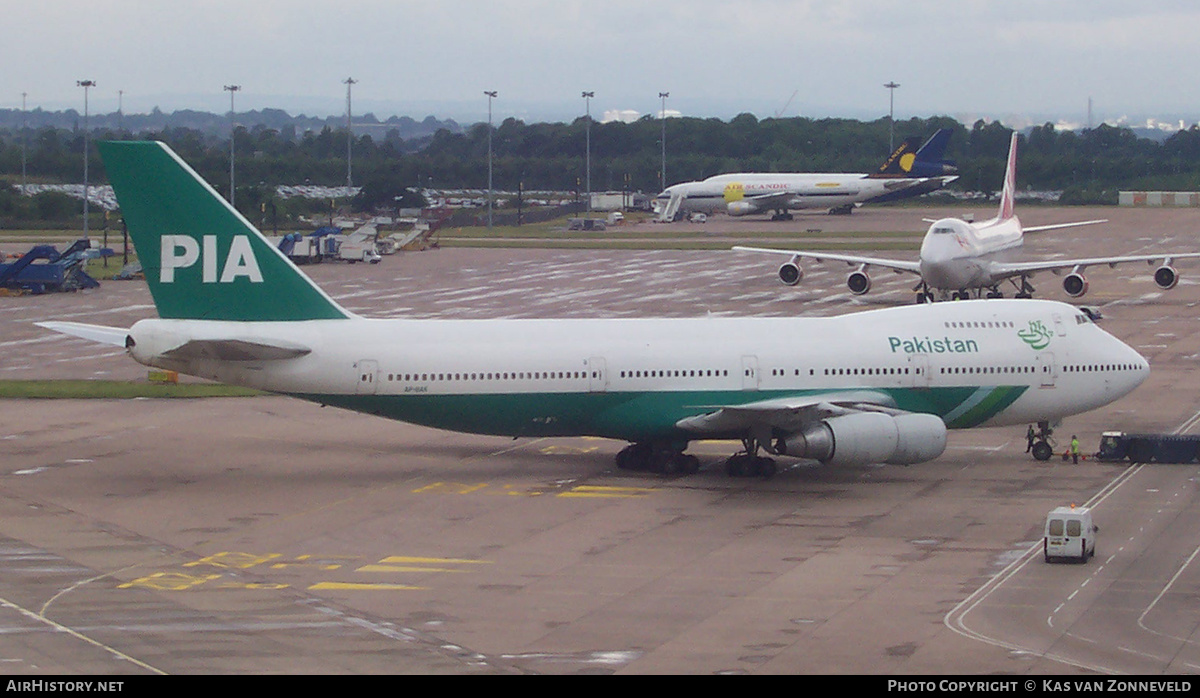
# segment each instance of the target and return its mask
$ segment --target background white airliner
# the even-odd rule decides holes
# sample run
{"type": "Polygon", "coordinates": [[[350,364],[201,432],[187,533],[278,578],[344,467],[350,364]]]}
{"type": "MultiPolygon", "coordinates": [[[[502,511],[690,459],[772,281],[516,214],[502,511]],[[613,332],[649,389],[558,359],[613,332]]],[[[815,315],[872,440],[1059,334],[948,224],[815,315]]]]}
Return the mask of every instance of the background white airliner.
{"type": "Polygon", "coordinates": [[[870,268],[875,267],[920,275],[918,302],[935,300],[935,291],[940,298],[966,299],[972,295],[998,298],[1002,296],[1001,283],[1012,283],[1017,298],[1030,298],[1034,290],[1028,281],[1034,274],[1044,271],[1059,272],[1069,270],[1063,280],[1063,288],[1070,297],[1081,297],[1088,291],[1088,281],[1082,272],[1090,266],[1139,262],[1160,263],[1153,275],[1155,283],[1164,290],[1174,288],[1180,276],[1172,266],[1173,260],[1200,257],[1197,252],[1071,259],[1048,261],[1013,261],[1023,241],[1023,233],[1102,223],[1106,220],[1094,220],[1023,228],[1015,213],[1014,204],[1018,134],[1014,132],[1011,139],[1005,178],[997,217],[978,223],[951,217],[933,221],[922,242],[918,261],[910,261],[822,252],[793,251],[740,246],[734,247],[736,251],[781,254],[791,258],[779,268],[779,277],[786,285],[795,285],[804,277],[799,261],[807,257],[821,263],[826,260],[846,263],[857,268],[847,277],[847,286],[854,295],[866,294],[871,288],[870,268]]]}
{"type": "Polygon", "coordinates": [[[935,191],[957,179],[955,166],[941,158],[951,130],[942,128],[918,149],[916,139],[906,139],[874,173],[739,173],[715,175],[704,180],[680,183],[668,187],[656,197],[655,204],[659,221],[675,219],[679,214],[700,213],[726,213],[732,216],[742,216],[773,211],[772,220],[792,220],[789,210],[824,209],[847,213],[857,204],[897,200],[935,191]]]}
{"type": "Polygon", "coordinates": [[[758,451],[838,465],[923,463],[942,454],[948,428],[1051,422],[1102,406],[1130,392],[1148,376],[1146,359],[1066,304],[1015,300],[891,308],[829,318],[759,318],[508,320],[375,319],[358,317],[334,302],[163,143],[109,142],[98,144],[161,318],[138,321],[131,329],[67,322],[38,323],[49,329],[124,348],[142,364],[452,431],[520,437],[597,436],[632,442],[616,458],[620,467],[676,473],[697,470],[699,461],[684,451],[696,439],[740,439],[745,449],[725,462],[730,474],[770,474],[776,465],[758,451]]]}

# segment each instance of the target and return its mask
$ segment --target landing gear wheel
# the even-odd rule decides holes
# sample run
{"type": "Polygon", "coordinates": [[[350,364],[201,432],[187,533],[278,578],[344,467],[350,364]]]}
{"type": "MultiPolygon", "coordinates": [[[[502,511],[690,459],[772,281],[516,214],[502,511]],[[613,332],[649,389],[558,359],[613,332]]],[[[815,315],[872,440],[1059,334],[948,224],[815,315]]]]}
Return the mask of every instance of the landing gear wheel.
{"type": "Polygon", "coordinates": [[[620,451],[615,458],[618,469],[636,471],[644,471],[648,469],[650,461],[651,451],[649,445],[641,443],[635,443],[628,446],[620,451]]]}
{"type": "Polygon", "coordinates": [[[1032,448],[1032,454],[1035,459],[1039,461],[1047,461],[1053,456],[1053,448],[1045,441],[1037,441],[1032,448]]]}
{"type": "Polygon", "coordinates": [[[726,460],[725,465],[725,469],[728,476],[733,477],[742,477],[746,475],[746,470],[748,458],[747,454],[735,454],[726,460]]]}
{"type": "Polygon", "coordinates": [[[770,478],[778,471],[774,459],[762,456],[753,456],[746,453],[738,453],[728,458],[725,465],[727,474],[731,477],[756,477],[770,478]]]}
{"type": "Polygon", "coordinates": [[[677,453],[663,459],[661,463],[660,472],[665,475],[690,475],[699,472],[699,459],[692,455],[681,453],[677,453]]]}
{"type": "Polygon", "coordinates": [[[642,472],[654,472],[666,475],[684,475],[698,473],[700,465],[699,458],[682,452],[687,444],[677,445],[646,443],[634,443],[621,450],[615,458],[618,469],[642,472]]]}

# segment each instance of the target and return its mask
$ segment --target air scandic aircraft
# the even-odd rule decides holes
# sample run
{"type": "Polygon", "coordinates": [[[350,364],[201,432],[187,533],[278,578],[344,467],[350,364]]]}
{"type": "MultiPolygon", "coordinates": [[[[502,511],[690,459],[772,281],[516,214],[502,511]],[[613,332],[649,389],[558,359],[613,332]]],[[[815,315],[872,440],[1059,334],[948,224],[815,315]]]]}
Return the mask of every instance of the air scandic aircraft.
{"type": "Polygon", "coordinates": [[[759,451],[835,464],[918,463],[937,458],[945,449],[947,428],[1051,422],[1107,404],[1133,390],[1149,375],[1146,360],[1072,307],[1055,301],[1009,300],[899,307],[826,318],[763,318],[499,320],[377,319],[359,317],[341,307],[295,267],[167,146],[152,142],[107,142],[99,146],[161,319],[143,319],[129,329],[61,322],[40,323],[46,328],[123,347],[141,364],[447,430],[519,437],[592,435],[632,442],[616,458],[621,467],[673,473],[695,471],[699,460],[683,452],[693,439],[740,439],[746,448],[726,461],[730,474],[770,474],[776,465],[759,451]]]}
{"type": "Polygon", "coordinates": [[[711,213],[723,212],[734,217],[773,212],[772,221],[794,219],[789,210],[826,209],[838,213],[850,213],[856,205],[892,201],[923,195],[942,188],[957,179],[957,167],[943,159],[943,152],[952,132],[948,129],[941,129],[918,148],[916,138],[906,139],[873,174],[817,173],[737,173],[716,175],[700,181],[678,183],[667,188],[656,197],[655,204],[661,220],[679,213],[711,213]],[[677,202],[677,208],[672,210],[672,201],[677,202]]]}

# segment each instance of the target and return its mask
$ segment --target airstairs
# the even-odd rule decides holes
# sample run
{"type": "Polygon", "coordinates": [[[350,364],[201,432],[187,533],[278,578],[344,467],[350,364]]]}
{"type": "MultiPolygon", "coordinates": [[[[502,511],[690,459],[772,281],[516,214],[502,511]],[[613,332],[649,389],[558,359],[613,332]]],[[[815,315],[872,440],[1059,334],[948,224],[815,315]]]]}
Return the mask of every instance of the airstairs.
{"type": "Polygon", "coordinates": [[[679,211],[684,196],[680,193],[673,193],[665,207],[662,208],[655,219],[656,222],[670,222],[674,221],[679,211]]]}

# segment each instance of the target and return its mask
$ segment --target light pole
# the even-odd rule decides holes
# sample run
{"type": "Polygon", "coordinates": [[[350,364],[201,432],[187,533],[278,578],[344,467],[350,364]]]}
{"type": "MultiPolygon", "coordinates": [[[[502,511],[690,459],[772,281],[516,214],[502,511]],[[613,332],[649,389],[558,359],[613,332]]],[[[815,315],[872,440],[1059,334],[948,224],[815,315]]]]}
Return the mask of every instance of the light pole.
{"type": "Polygon", "coordinates": [[[894,92],[900,85],[891,80],[890,82],[882,85],[889,90],[889,156],[894,150],[894,92]]]}
{"type": "Polygon", "coordinates": [[[587,195],[585,212],[590,213],[591,196],[590,173],[590,99],[595,96],[593,91],[583,91],[581,95],[585,100],[586,114],[586,143],[585,174],[587,195]]]}
{"type": "Polygon", "coordinates": [[[492,156],[492,100],[498,96],[498,91],[485,91],[484,93],[488,98],[488,122],[487,137],[488,151],[488,204],[487,227],[491,230],[493,223],[493,179],[492,156]]]}
{"type": "Polygon", "coordinates": [[[89,132],[89,121],[88,96],[89,88],[94,87],[96,83],[92,80],[77,81],[77,86],[83,87],[85,95],[84,148],[84,181],[83,236],[88,238],[89,220],[89,180],[88,176],[89,162],[89,149],[90,145],[89,132]]]}
{"type": "Polygon", "coordinates": [[[347,146],[347,176],[346,185],[348,188],[352,186],[352,149],[353,137],[351,112],[351,88],[357,81],[352,78],[347,78],[344,82],[347,86],[347,135],[348,139],[347,146]]]}
{"type": "Polygon", "coordinates": [[[230,133],[230,173],[229,202],[231,206],[235,206],[235,171],[234,167],[235,161],[235,130],[236,126],[234,116],[235,112],[234,107],[234,99],[235,93],[241,89],[240,85],[225,85],[223,89],[230,93],[230,120],[231,124],[230,133]]]}
{"type": "Polygon", "coordinates": [[[26,167],[27,157],[26,153],[27,129],[27,116],[26,101],[27,93],[22,91],[22,118],[21,137],[22,159],[22,193],[26,193],[26,167]]]}
{"type": "Polygon", "coordinates": [[[660,117],[662,122],[662,129],[660,141],[661,145],[661,168],[660,172],[661,184],[660,190],[666,190],[666,172],[665,149],[665,125],[666,121],[665,106],[665,99],[669,96],[669,92],[660,92],[659,94],[662,104],[660,113],[660,117]]]}

